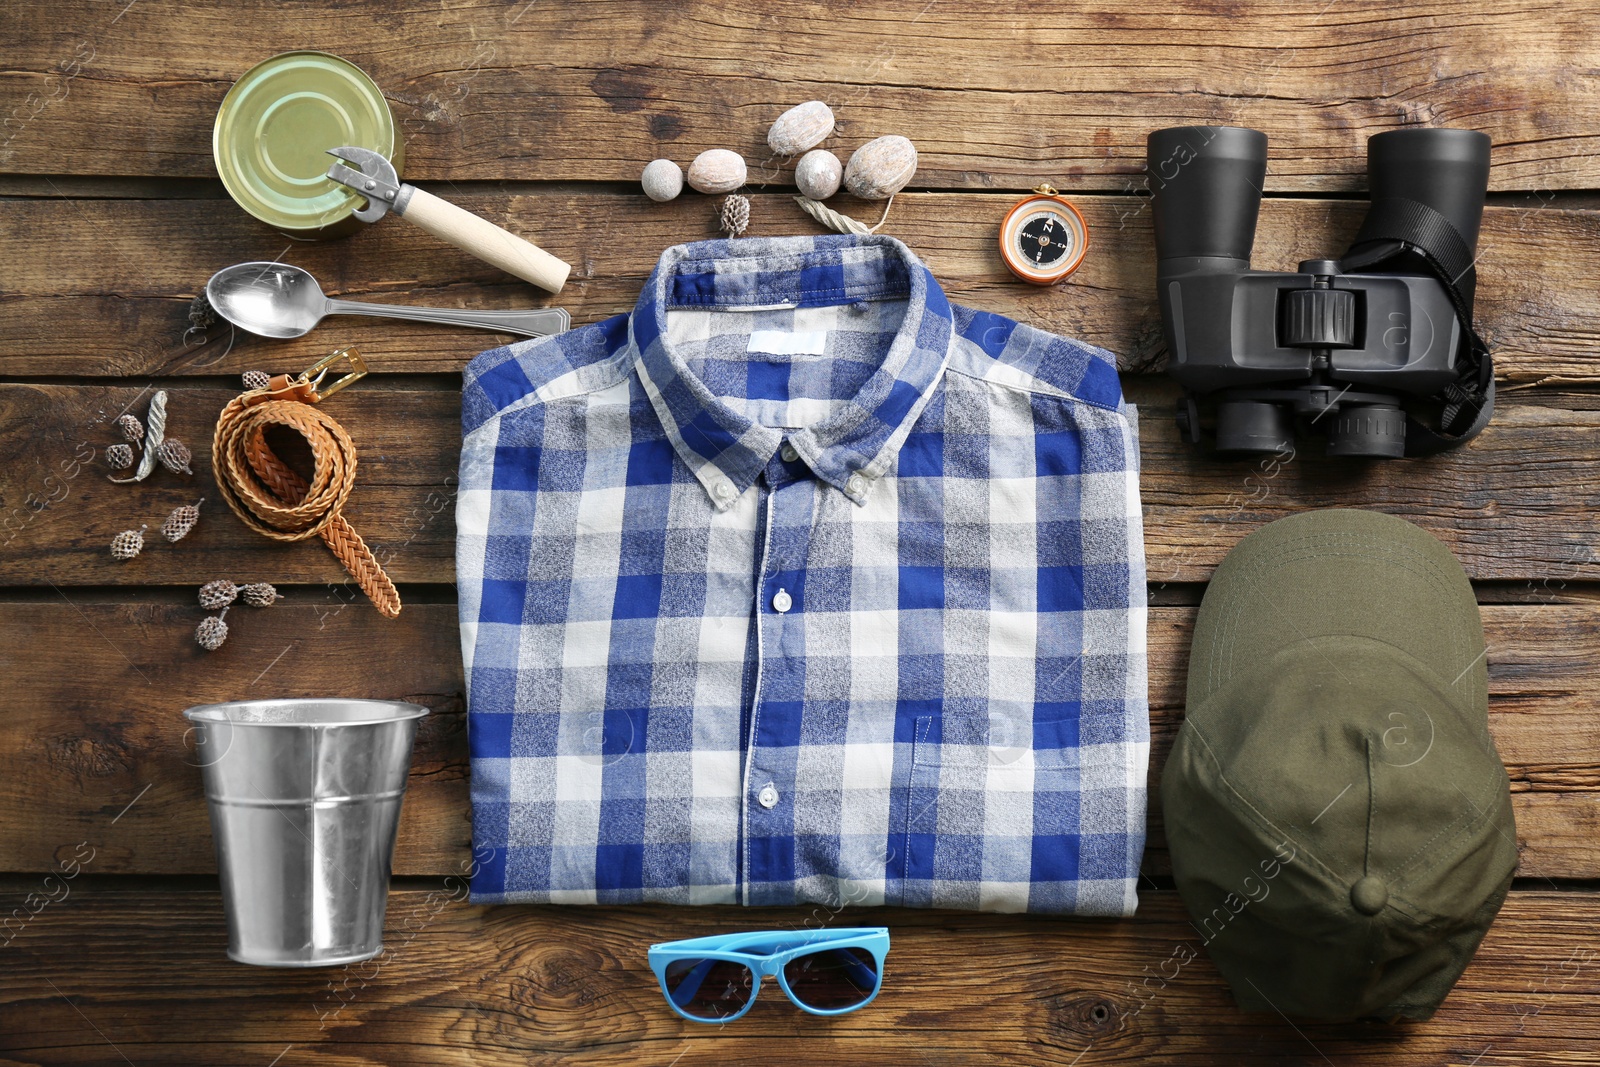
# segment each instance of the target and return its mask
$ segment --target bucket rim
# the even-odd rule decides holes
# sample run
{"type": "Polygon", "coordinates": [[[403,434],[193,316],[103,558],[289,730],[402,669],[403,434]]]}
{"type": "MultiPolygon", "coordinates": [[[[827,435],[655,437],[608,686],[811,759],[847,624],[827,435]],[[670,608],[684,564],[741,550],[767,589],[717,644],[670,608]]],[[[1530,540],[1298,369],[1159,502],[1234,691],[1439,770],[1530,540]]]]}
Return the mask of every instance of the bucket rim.
{"type": "Polygon", "coordinates": [[[222,702],[193,706],[182,712],[184,717],[197,724],[276,728],[324,728],[365,725],[379,725],[417,720],[430,714],[430,708],[404,701],[364,698],[330,697],[305,697],[301,698],[276,698],[222,702]],[[321,704],[368,709],[372,714],[353,718],[289,720],[263,720],[238,718],[229,713],[239,709],[265,710],[282,707],[302,707],[321,704]]]}

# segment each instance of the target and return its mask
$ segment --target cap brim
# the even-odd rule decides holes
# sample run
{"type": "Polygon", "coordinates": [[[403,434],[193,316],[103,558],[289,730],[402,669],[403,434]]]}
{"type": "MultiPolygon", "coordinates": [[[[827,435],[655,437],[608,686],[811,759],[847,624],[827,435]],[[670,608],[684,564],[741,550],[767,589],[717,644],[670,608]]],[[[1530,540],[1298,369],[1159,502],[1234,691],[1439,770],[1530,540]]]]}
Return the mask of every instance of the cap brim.
{"type": "Polygon", "coordinates": [[[1329,635],[1361,636],[1386,643],[1415,658],[1450,685],[1451,693],[1478,722],[1486,721],[1487,689],[1484,637],[1475,597],[1464,569],[1443,544],[1419,527],[1384,513],[1330,508],[1284,518],[1248,535],[1226,557],[1207,588],[1196,624],[1188,673],[1187,706],[1192,712],[1236,676],[1275,653],[1329,635]]]}

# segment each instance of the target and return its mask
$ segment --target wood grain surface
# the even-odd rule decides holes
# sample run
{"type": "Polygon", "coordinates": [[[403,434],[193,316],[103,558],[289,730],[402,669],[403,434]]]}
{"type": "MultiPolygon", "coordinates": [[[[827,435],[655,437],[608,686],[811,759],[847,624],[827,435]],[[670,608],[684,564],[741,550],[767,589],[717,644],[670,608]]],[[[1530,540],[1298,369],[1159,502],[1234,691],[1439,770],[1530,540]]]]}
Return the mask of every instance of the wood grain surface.
{"type": "MultiPolygon", "coordinates": [[[[0,825],[10,828],[0,841],[0,870],[49,872],[83,839],[98,843],[97,873],[187,874],[214,871],[199,765],[207,758],[179,713],[187,706],[224,700],[313,695],[363,696],[414,701],[434,709],[419,731],[394,870],[402,874],[443,875],[469,856],[467,752],[457,617],[451,603],[412,604],[395,620],[386,620],[347,587],[300,587],[271,609],[229,611],[230,640],[217,653],[205,654],[191,638],[204,613],[196,604],[134,592],[107,599],[63,589],[52,603],[0,603],[0,632],[15,635],[10,647],[0,647],[0,667],[15,693],[11,712],[0,720],[0,825]],[[53,650],[74,648],[70,670],[53,650]]],[[[1490,677],[1490,726],[1511,778],[1525,878],[1600,879],[1600,699],[1591,683],[1600,670],[1600,603],[1533,603],[1484,606],[1490,677]]],[[[1157,781],[1181,717],[1193,608],[1159,607],[1151,610],[1152,785],[1157,781]]],[[[1161,875],[1169,870],[1155,790],[1145,869],[1161,875]]]]}
{"type": "MultiPolygon", "coordinates": [[[[1224,459],[1181,443],[1171,415],[1178,392],[1166,379],[1128,377],[1125,389],[1141,410],[1142,479],[1148,576],[1153,585],[1204,580],[1232,546],[1254,528],[1306,507],[1351,506],[1389,511],[1422,525],[1451,546],[1475,579],[1520,581],[1544,588],[1600,578],[1600,480],[1600,411],[1540,406],[1540,389],[1509,394],[1490,429],[1465,448],[1432,459],[1349,464],[1310,454],[1284,464],[1268,458],[1224,459]],[[1553,498],[1569,508],[1562,523],[1550,522],[1553,498]]],[[[210,441],[216,415],[239,387],[191,388],[180,379],[168,388],[168,430],[194,450],[193,478],[158,470],[137,486],[111,484],[103,457],[105,446],[120,440],[114,421],[126,409],[143,416],[154,386],[0,384],[0,530],[0,582],[23,586],[199,584],[214,577],[280,583],[341,583],[345,573],[320,539],[291,544],[272,543],[247,529],[222,503],[211,472],[210,441]],[[154,536],[168,510],[205,497],[200,526],[174,546],[154,536]],[[151,527],[145,552],[133,561],[115,561],[107,550],[113,535],[144,523],[151,527]]],[[[454,496],[459,454],[459,392],[446,389],[391,389],[361,381],[328,401],[326,410],[345,426],[359,447],[356,483],[345,514],[397,582],[446,583],[454,578],[454,496]]]]}
{"type": "Polygon", "coordinates": [[[216,891],[179,886],[102,886],[89,874],[52,891],[57,898],[14,935],[0,980],[1,1063],[184,1065],[236,1063],[354,1067],[399,1064],[721,1064],[878,1063],[936,1067],[959,1064],[1052,1065],[1173,1063],[1201,1067],[1308,1065],[1591,1065],[1600,1023],[1591,1003],[1600,992],[1600,950],[1592,938],[1600,907],[1594,895],[1523,889],[1512,892],[1473,962],[1437,1014],[1426,1023],[1330,1025],[1238,1012],[1174,892],[1146,891],[1137,918],[1118,921],[1054,920],[903,910],[479,907],[463,903],[460,879],[390,894],[385,953],[369,962],[328,970],[271,972],[226,960],[226,931],[216,891]],[[826,1020],[803,1014],[767,982],[748,1015],[723,1027],[691,1023],[672,1015],[645,962],[649,943],[752,927],[801,928],[886,923],[893,937],[879,998],[858,1012],[826,1020]]]}
{"type": "MultiPolygon", "coordinates": [[[[240,0],[226,5],[66,1],[0,5],[0,676],[10,697],[0,718],[0,1065],[774,1064],[1600,1065],[1600,696],[1600,95],[1594,5],[1508,0],[1490,9],[1460,0],[1152,0],[1140,3],[798,2],[240,0]],[[459,900],[470,843],[465,717],[452,565],[461,368],[509,335],[346,316],[291,342],[190,323],[190,302],[218,268],[253,259],[302,265],[340,298],[478,308],[565,306],[579,325],[628,310],[664,246],[714,236],[715,197],[651,204],[636,187],[645,162],[731,147],[749,160],[753,236],[820,232],[792,203],[792,162],[770,158],[763,137],[777,113],[812,97],[835,106],[839,157],[879,133],[911,136],[921,165],[883,227],[922,255],[953,299],[1112,349],[1140,418],[1149,589],[1153,785],[1180,723],[1194,605],[1225,552],[1262,523],[1323,505],[1377,508],[1414,521],[1450,545],[1475,581],[1489,645],[1490,727],[1513,782],[1520,878],[1475,961],[1433,1021],[1405,1026],[1321,1025],[1239,1013],[1172,889],[1158,796],[1153,797],[1139,915],[1117,923],[892,910],[471,907],[459,900]],[[1491,428],[1464,450],[1427,460],[1346,464],[1303,453],[1286,465],[1216,458],[1178,441],[1154,289],[1154,244],[1142,167],[1151,129],[1222,122],[1268,130],[1271,156],[1253,264],[1273,270],[1343,250],[1366,211],[1365,142],[1372,133],[1418,125],[1479,128],[1495,143],[1478,265],[1478,325],[1496,353],[1500,405],[1491,428]],[[408,698],[434,709],[419,731],[397,852],[385,955],[365,965],[302,973],[230,964],[196,750],[180,710],[214,700],[315,694],[408,698]],[[212,120],[227,88],[254,62],[297,47],[349,57],[380,83],[408,146],[403,176],[572,262],[572,280],[553,299],[392,217],[338,242],[298,244],[249,218],[228,199],[211,161],[212,120]],[[373,375],[328,403],[361,449],[348,516],[402,586],[401,618],[378,617],[319,541],[282,547],[252,536],[222,505],[211,479],[210,428],[243,370],[296,371],[341,344],[361,347],[373,375]],[[827,1021],[799,1013],[770,986],[749,1016],[726,1028],[686,1024],[667,1011],[644,963],[649,942],[749,927],[884,922],[895,937],[884,992],[868,1010],[827,1021]],[[995,229],[1020,192],[1046,180],[1075,198],[1092,232],[1086,265],[1065,284],[1035,290],[1004,271],[995,229]],[[195,474],[113,486],[102,459],[123,410],[143,412],[154,389],[170,392],[171,431],[196,452],[195,474]],[[229,611],[230,641],[213,655],[194,645],[197,586],[213,578],[276,582],[286,598],[272,609],[229,611]],[[176,546],[154,534],[170,508],[207,496],[199,527],[176,546]],[[115,532],[149,524],[145,553],[121,564],[106,549],[115,532]],[[61,882],[62,865],[93,853],[80,877],[61,882]]],[[[840,196],[832,206],[874,223],[882,206],[840,196]]]]}
{"type": "MultiPolygon", "coordinates": [[[[223,324],[205,332],[190,328],[189,303],[214,272],[234,263],[279,260],[310,270],[329,294],[351,299],[483,308],[563,305],[579,325],[630,309],[664,246],[714,237],[718,199],[691,193],[664,205],[637,194],[457,194],[443,184],[434,189],[574,264],[572,277],[559,297],[549,297],[392,216],[346,239],[312,244],[292,241],[246,216],[226,199],[149,200],[44,198],[0,200],[0,246],[15,251],[0,259],[0,327],[11,375],[155,377],[230,374],[253,368],[298,369],[335,347],[356,344],[369,356],[374,373],[459,372],[474,353],[512,339],[506,334],[345,316],[330,318],[305,338],[289,341],[260,338],[223,324]]],[[[1081,198],[1093,245],[1082,268],[1063,284],[1042,289],[1017,283],[1000,260],[995,234],[1015,195],[900,194],[884,231],[905,241],[926,261],[953,300],[1011,316],[1112,350],[1126,371],[1151,372],[1165,359],[1155,298],[1155,255],[1148,199],[1120,196],[1081,198]]],[[[1600,210],[1568,208],[1529,193],[1486,211],[1480,243],[1477,325],[1493,348],[1501,383],[1600,383],[1591,350],[1600,332],[1600,286],[1551,284],[1554,278],[1589,278],[1600,259],[1600,210]]],[[[1355,235],[1365,211],[1364,201],[1268,200],[1263,204],[1253,263],[1261,269],[1293,270],[1300,260],[1340,253],[1355,235]]],[[[785,195],[752,195],[752,237],[824,232],[785,195]]],[[[875,223],[883,206],[842,197],[834,206],[875,223]]]]}
{"type": "Polygon", "coordinates": [[[364,68],[384,89],[406,143],[411,178],[636,181],[645,161],[665,154],[685,165],[703,149],[727,147],[761,162],[768,125],[790,105],[819,96],[834,106],[841,128],[829,145],[844,154],[882,132],[906,134],[920,147],[916,188],[1027,189],[1045,180],[1068,189],[1121,189],[1138,180],[1147,132],[1165,126],[1224,123],[1273,131],[1272,192],[1359,188],[1367,135],[1415,123],[1484,129],[1498,145],[1492,181],[1497,189],[1568,189],[1600,186],[1600,89],[1592,18],[1584,5],[1512,0],[1486,10],[1439,1],[1398,6],[1379,0],[1253,0],[1243,3],[1162,1],[1133,8],[1054,1],[1005,8],[975,0],[835,5],[767,0],[571,4],[539,0],[428,5],[246,2],[210,7],[149,2],[121,6],[64,0],[41,27],[23,4],[0,8],[0,40],[8,41],[0,99],[15,115],[0,165],[26,174],[211,175],[211,122],[229,86],[252,65],[281,50],[312,47],[336,53],[364,68]]]}

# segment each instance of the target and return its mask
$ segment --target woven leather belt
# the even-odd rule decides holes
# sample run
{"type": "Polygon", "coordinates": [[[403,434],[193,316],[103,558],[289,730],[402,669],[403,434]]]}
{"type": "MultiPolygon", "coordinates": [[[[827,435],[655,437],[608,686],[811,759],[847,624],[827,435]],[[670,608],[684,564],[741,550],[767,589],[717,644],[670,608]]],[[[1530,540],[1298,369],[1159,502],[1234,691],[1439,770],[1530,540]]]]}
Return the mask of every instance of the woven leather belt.
{"type": "Polygon", "coordinates": [[[397,590],[362,538],[340,514],[354,485],[357,459],[354,443],[341,425],[314,405],[367,373],[357,350],[341,348],[295,378],[278,374],[266,388],[247,391],[228,403],[219,416],[213,440],[213,463],[218,486],[231,509],[248,527],[275,541],[292,542],[320,536],[383,615],[397,617],[402,607],[397,590]],[[309,483],[274,454],[265,439],[270,426],[286,426],[307,440],[315,465],[309,483]],[[324,391],[318,391],[329,366],[341,359],[346,359],[354,370],[324,391]]]}

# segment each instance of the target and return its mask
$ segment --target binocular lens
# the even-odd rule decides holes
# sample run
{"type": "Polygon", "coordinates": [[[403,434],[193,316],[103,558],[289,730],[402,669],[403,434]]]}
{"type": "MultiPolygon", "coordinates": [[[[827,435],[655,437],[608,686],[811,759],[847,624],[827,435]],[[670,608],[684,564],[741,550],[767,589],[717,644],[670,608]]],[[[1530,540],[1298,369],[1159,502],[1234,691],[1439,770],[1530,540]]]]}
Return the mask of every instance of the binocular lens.
{"type": "Polygon", "coordinates": [[[1232,401],[1220,403],[1217,409],[1216,439],[1218,452],[1255,453],[1285,453],[1293,450],[1294,422],[1292,411],[1285,406],[1259,401],[1232,401]]]}
{"type": "Polygon", "coordinates": [[[1372,201],[1394,198],[1424,203],[1446,218],[1460,235],[1469,253],[1476,250],[1490,168],[1490,138],[1481,132],[1461,129],[1426,128],[1395,130],[1375,135],[1368,140],[1368,167],[1372,201]]]}
{"type": "Polygon", "coordinates": [[[1147,139],[1147,176],[1153,199],[1153,220],[1159,260],[1204,257],[1237,261],[1240,266],[1248,266],[1257,222],[1267,160],[1267,136],[1259,131],[1239,127],[1196,126],[1168,128],[1152,132],[1147,139]]]}
{"type": "Polygon", "coordinates": [[[1399,408],[1385,405],[1363,405],[1343,408],[1334,418],[1328,432],[1326,453],[1332,456],[1382,458],[1398,458],[1404,456],[1406,430],[1405,415],[1399,408]]]}

